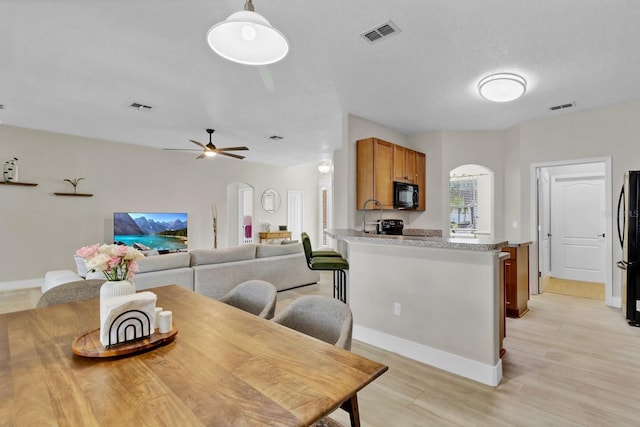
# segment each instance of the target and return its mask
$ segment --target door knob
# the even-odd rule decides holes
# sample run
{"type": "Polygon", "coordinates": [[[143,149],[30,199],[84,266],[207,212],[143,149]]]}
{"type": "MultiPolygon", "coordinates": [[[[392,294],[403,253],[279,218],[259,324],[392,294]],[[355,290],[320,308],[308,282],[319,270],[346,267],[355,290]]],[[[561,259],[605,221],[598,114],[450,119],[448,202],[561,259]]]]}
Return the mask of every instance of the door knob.
{"type": "Polygon", "coordinates": [[[552,237],[552,234],[551,233],[547,233],[547,237],[552,237]]]}
{"type": "Polygon", "coordinates": [[[604,237],[603,238],[605,237],[605,233],[602,233],[600,236],[600,234],[596,236],[600,237],[604,237]]]}

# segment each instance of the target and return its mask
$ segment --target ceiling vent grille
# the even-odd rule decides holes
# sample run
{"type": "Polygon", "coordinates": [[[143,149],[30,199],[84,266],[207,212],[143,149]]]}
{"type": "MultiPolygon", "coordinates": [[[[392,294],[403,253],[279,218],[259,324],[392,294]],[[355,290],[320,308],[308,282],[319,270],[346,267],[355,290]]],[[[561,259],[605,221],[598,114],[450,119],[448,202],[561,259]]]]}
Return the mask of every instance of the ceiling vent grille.
{"type": "Polygon", "coordinates": [[[378,42],[401,31],[391,20],[389,20],[373,28],[361,33],[361,37],[371,44],[378,42]]]}
{"type": "Polygon", "coordinates": [[[273,135],[268,138],[275,141],[279,140],[281,140],[284,138],[281,136],[277,135],[273,135]]]}
{"type": "Polygon", "coordinates": [[[563,109],[570,108],[575,106],[575,102],[570,103],[562,104],[550,107],[549,110],[554,111],[560,110],[563,109]]]}
{"type": "Polygon", "coordinates": [[[144,110],[148,110],[152,109],[152,107],[147,105],[142,104],[135,102],[134,102],[128,107],[142,111],[144,110]]]}

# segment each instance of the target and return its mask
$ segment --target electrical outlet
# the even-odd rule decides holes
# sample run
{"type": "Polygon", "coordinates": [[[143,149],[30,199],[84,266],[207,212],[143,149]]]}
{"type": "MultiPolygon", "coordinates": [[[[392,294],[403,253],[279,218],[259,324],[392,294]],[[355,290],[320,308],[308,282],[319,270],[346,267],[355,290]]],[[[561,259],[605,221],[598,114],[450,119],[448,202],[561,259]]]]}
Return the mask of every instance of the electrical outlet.
{"type": "Polygon", "coordinates": [[[401,316],[401,305],[399,302],[395,302],[394,305],[394,315],[397,316],[401,316]]]}

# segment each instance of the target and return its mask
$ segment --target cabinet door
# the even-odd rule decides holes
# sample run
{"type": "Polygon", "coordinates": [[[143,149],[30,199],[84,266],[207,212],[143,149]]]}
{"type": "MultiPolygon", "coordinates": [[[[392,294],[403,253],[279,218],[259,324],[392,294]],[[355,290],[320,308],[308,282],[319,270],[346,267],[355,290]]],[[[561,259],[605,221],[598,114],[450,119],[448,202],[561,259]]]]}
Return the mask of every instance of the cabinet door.
{"type": "Polygon", "coordinates": [[[417,155],[416,157],[417,151],[407,149],[405,152],[405,157],[404,161],[405,169],[405,178],[406,182],[413,183],[417,183],[416,176],[416,161],[417,155]]]}
{"type": "Polygon", "coordinates": [[[416,178],[415,182],[419,185],[419,205],[417,210],[422,211],[426,210],[426,156],[424,153],[416,152],[415,161],[415,167],[416,169],[415,174],[416,178]]]}
{"type": "Polygon", "coordinates": [[[406,182],[405,163],[405,154],[408,150],[402,146],[394,145],[393,154],[394,163],[394,168],[393,181],[406,182]]]}
{"type": "Polygon", "coordinates": [[[356,154],[357,157],[356,162],[356,208],[361,209],[365,201],[374,197],[374,138],[369,138],[367,139],[357,141],[356,154]]]}
{"type": "MultiPolygon", "coordinates": [[[[380,201],[383,205],[383,209],[393,209],[393,174],[394,170],[393,155],[394,144],[386,141],[372,138],[357,141],[356,154],[357,154],[356,181],[356,208],[360,210],[368,199],[374,198],[380,201]]],[[[367,210],[373,210],[380,208],[372,203],[371,203],[367,205],[367,210]]]]}
{"type": "MultiPolygon", "coordinates": [[[[384,209],[393,209],[393,186],[394,164],[394,144],[381,140],[376,139],[374,147],[374,197],[382,203],[384,209]]],[[[375,206],[371,205],[372,209],[375,206]]]]}

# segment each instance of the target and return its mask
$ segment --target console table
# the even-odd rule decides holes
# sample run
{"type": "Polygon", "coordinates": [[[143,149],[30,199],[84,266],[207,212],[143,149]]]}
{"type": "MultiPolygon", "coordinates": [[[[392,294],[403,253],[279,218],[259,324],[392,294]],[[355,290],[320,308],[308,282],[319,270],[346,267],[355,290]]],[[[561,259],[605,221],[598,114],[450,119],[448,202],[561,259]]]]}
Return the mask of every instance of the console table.
{"type": "Polygon", "coordinates": [[[277,231],[273,232],[259,232],[259,239],[262,244],[263,240],[268,242],[269,240],[278,239],[286,239],[291,240],[292,232],[290,231],[277,231]]]}

